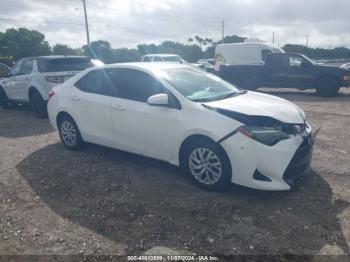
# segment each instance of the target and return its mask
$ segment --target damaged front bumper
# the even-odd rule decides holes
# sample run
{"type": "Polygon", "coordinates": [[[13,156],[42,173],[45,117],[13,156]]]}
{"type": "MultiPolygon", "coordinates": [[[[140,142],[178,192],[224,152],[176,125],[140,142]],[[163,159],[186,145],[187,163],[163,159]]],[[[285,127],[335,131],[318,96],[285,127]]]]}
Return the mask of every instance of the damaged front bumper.
{"type": "Polygon", "coordinates": [[[281,141],[273,146],[267,146],[248,138],[238,132],[221,143],[226,151],[231,162],[232,172],[232,183],[261,190],[290,190],[297,179],[309,172],[312,155],[313,139],[311,126],[307,126],[306,130],[302,134],[296,135],[292,135],[289,139],[281,141]]]}

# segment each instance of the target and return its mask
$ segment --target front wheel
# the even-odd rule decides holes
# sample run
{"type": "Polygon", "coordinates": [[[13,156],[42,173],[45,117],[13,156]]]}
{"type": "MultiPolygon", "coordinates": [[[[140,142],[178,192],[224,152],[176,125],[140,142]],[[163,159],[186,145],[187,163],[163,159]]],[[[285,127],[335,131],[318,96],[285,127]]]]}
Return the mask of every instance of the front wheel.
{"type": "Polygon", "coordinates": [[[230,162],[224,150],[219,145],[212,141],[208,140],[198,141],[193,142],[188,145],[185,149],[182,158],[182,166],[190,177],[193,182],[201,188],[208,190],[216,191],[224,188],[231,184],[231,167],[230,162]]]}
{"type": "Polygon", "coordinates": [[[317,81],[316,88],[316,93],[321,96],[326,97],[328,97],[333,96],[337,94],[340,88],[339,84],[336,80],[336,79],[329,77],[323,77],[317,81]]]}
{"type": "Polygon", "coordinates": [[[66,116],[59,120],[58,125],[59,133],[61,141],[65,147],[66,147],[71,150],[76,150],[80,149],[83,145],[84,143],[79,130],[75,122],[72,118],[66,116]]]}

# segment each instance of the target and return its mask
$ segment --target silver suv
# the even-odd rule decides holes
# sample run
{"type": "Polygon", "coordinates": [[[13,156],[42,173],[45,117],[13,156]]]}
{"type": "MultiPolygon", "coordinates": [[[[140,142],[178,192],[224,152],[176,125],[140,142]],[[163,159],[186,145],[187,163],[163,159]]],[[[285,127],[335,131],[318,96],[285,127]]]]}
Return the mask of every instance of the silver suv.
{"type": "Polygon", "coordinates": [[[27,103],[31,104],[33,110],[37,117],[42,118],[47,117],[47,103],[49,91],[55,86],[62,83],[80,71],[93,66],[104,65],[101,61],[88,58],[89,57],[69,56],[43,56],[41,57],[23,58],[17,62],[5,78],[0,79],[0,105],[2,108],[6,108],[13,104],[22,104],[27,103]]]}

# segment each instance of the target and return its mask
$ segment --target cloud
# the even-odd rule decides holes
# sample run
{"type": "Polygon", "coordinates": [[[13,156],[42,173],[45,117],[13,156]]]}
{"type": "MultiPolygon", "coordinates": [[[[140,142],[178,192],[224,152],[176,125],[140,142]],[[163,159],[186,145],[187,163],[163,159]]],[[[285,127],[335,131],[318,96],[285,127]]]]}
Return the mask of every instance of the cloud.
{"type": "MultiPolygon", "coordinates": [[[[276,41],[282,45],[286,43],[293,43],[304,44],[308,34],[311,45],[324,47],[333,46],[350,46],[350,36],[347,31],[350,26],[348,15],[350,8],[350,1],[345,0],[246,0],[111,0],[97,1],[87,0],[88,12],[91,36],[92,40],[102,39],[111,42],[113,47],[133,47],[140,43],[160,42],[169,39],[186,42],[189,37],[199,35],[217,40],[221,37],[222,20],[225,20],[225,34],[236,34],[271,41],[273,32],[275,32],[276,41]]],[[[63,0],[59,1],[33,0],[2,0],[0,15],[0,31],[10,27],[26,27],[38,30],[44,33],[51,44],[62,43],[77,47],[83,45],[86,40],[82,4],[81,0],[63,0]]]]}

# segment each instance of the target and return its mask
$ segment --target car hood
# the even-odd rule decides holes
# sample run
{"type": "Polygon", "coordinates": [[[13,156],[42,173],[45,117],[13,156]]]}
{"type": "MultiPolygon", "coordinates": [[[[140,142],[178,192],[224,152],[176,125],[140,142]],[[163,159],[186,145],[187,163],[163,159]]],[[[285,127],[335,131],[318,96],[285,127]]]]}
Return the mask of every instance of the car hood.
{"type": "Polygon", "coordinates": [[[211,102],[203,103],[205,105],[213,108],[222,109],[239,113],[252,116],[263,116],[270,117],[285,123],[301,124],[305,122],[305,112],[296,105],[284,99],[274,96],[249,91],[245,94],[241,94],[227,99],[211,102]]]}

